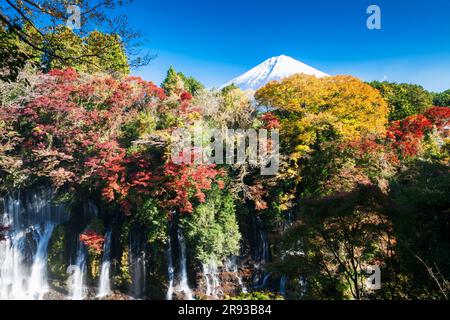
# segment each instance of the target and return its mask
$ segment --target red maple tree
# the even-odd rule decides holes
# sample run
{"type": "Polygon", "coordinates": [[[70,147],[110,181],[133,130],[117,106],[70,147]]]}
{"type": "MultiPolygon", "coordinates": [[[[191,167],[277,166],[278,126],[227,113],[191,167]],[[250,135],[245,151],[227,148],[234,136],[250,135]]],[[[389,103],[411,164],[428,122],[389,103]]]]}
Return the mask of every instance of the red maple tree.
{"type": "Polygon", "coordinates": [[[79,240],[91,250],[95,253],[99,254],[102,253],[103,249],[103,245],[105,240],[104,236],[100,235],[96,232],[93,230],[88,230],[79,236],[79,240]]]}
{"type": "Polygon", "coordinates": [[[170,179],[166,182],[165,187],[169,193],[175,195],[168,200],[168,205],[172,207],[177,208],[183,213],[191,213],[193,209],[192,199],[195,199],[201,203],[205,201],[205,196],[204,191],[212,189],[212,183],[217,183],[219,188],[223,188],[224,184],[222,180],[218,179],[225,173],[221,170],[216,168],[216,165],[211,165],[179,164],[170,161],[164,165],[164,174],[170,179]]]}

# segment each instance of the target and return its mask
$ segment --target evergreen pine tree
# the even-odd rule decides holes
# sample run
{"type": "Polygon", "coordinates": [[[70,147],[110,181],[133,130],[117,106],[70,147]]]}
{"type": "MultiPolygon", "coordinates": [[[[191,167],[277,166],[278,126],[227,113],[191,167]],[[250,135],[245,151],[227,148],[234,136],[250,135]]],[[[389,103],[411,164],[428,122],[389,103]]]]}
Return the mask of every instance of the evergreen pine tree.
{"type": "Polygon", "coordinates": [[[164,90],[167,95],[169,96],[173,94],[180,94],[184,89],[185,91],[185,86],[183,80],[173,67],[174,66],[171,66],[168,71],[165,79],[162,83],[161,86],[164,90]]]}

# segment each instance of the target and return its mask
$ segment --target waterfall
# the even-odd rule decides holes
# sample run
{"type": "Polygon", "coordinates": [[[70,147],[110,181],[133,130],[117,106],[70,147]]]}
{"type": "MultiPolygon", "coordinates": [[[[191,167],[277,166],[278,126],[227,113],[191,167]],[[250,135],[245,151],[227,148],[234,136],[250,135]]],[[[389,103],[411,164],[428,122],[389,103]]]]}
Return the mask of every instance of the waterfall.
{"type": "Polygon", "coordinates": [[[32,190],[11,192],[4,200],[4,211],[0,217],[0,223],[9,227],[6,233],[6,240],[0,242],[0,300],[12,299],[29,300],[42,299],[49,289],[47,275],[47,257],[48,245],[54,229],[57,225],[67,221],[69,214],[64,205],[51,203],[54,195],[51,189],[42,187],[32,190]]]}
{"type": "Polygon", "coordinates": [[[111,241],[112,235],[111,231],[108,231],[105,236],[105,241],[103,251],[102,263],[101,268],[99,284],[99,291],[97,297],[101,298],[106,296],[111,293],[110,272],[111,263],[110,259],[111,255],[111,241]]]}
{"type": "Polygon", "coordinates": [[[220,286],[219,274],[218,270],[217,265],[215,262],[211,262],[207,264],[203,264],[203,273],[205,278],[206,288],[206,295],[209,296],[216,298],[218,297],[220,286]]]}
{"type": "Polygon", "coordinates": [[[242,294],[243,293],[248,293],[247,287],[244,284],[238,270],[237,258],[236,256],[232,256],[225,261],[225,268],[227,272],[234,273],[238,282],[239,287],[240,286],[242,294]]]}
{"type": "Polygon", "coordinates": [[[179,291],[184,293],[186,299],[189,300],[193,300],[193,295],[188,283],[187,263],[186,250],[186,246],[184,237],[181,230],[179,229],[178,228],[177,234],[177,238],[179,243],[180,249],[180,257],[179,261],[180,265],[180,276],[179,291]]]}
{"type": "Polygon", "coordinates": [[[255,288],[264,288],[267,286],[267,282],[271,275],[271,273],[264,272],[264,264],[270,261],[270,254],[268,237],[267,232],[265,229],[263,221],[259,215],[253,215],[253,259],[255,262],[255,270],[252,281],[255,288]]]}
{"type": "Polygon", "coordinates": [[[262,263],[268,262],[270,257],[268,237],[262,220],[260,216],[256,214],[254,224],[254,231],[255,243],[256,247],[254,250],[254,259],[259,262],[262,263]]]}
{"type": "Polygon", "coordinates": [[[237,274],[238,284],[240,285],[242,293],[247,294],[248,292],[247,288],[243,283],[242,278],[238,275],[237,274]]]}
{"type": "Polygon", "coordinates": [[[31,295],[38,299],[42,299],[44,295],[48,290],[47,275],[47,261],[48,245],[55,226],[53,223],[50,222],[45,224],[43,230],[37,230],[35,239],[38,244],[36,253],[33,262],[31,269],[31,274],[29,282],[29,286],[28,290],[31,295]]]}
{"type": "Polygon", "coordinates": [[[306,296],[308,292],[308,282],[306,278],[302,276],[299,280],[300,292],[300,298],[302,298],[306,296]]]}
{"type": "Polygon", "coordinates": [[[84,300],[86,293],[86,289],[84,286],[84,280],[87,268],[87,250],[85,246],[79,241],[77,251],[76,264],[68,267],[68,273],[73,274],[68,278],[70,299],[73,300],[84,300]]]}
{"type": "Polygon", "coordinates": [[[286,294],[286,289],[287,281],[288,279],[286,275],[283,275],[280,279],[280,286],[279,291],[282,296],[285,296],[286,294]]]}
{"type": "Polygon", "coordinates": [[[169,281],[168,286],[168,290],[166,294],[166,300],[173,300],[173,293],[182,293],[185,300],[194,300],[192,291],[189,286],[188,281],[187,265],[186,246],[184,237],[180,228],[177,231],[177,237],[179,258],[178,261],[179,264],[177,277],[178,279],[178,285],[174,287],[175,277],[175,270],[173,262],[173,257],[172,242],[170,236],[169,237],[167,245],[167,253],[168,279],[169,281]]]}
{"type": "Polygon", "coordinates": [[[173,299],[174,287],[174,270],[172,254],[172,249],[170,237],[169,235],[167,246],[167,251],[168,279],[169,281],[167,295],[166,293],[166,298],[167,300],[171,300],[173,299]]]}
{"type": "Polygon", "coordinates": [[[268,273],[266,273],[263,279],[263,281],[261,287],[264,288],[267,286],[267,282],[270,277],[272,274],[272,272],[268,273]]]}
{"type": "Polygon", "coordinates": [[[130,232],[130,254],[129,259],[131,272],[132,282],[132,288],[131,286],[132,295],[136,298],[141,298],[145,295],[146,285],[146,254],[145,249],[143,246],[145,242],[143,244],[141,237],[141,231],[137,232],[130,232]]]}

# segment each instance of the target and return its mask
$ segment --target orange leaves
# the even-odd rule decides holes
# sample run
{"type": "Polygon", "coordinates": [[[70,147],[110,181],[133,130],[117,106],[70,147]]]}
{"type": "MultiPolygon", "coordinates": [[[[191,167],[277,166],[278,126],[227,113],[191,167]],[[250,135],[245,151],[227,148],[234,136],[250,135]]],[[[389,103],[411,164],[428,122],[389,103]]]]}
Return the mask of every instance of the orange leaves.
{"type": "Polygon", "coordinates": [[[261,118],[264,124],[264,128],[269,130],[274,129],[279,129],[281,125],[280,126],[280,121],[273,113],[269,112],[267,113],[265,113],[261,118]]]}
{"type": "Polygon", "coordinates": [[[429,119],[423,115],[418,115],[406,118],[400,121],[393,122],[388,130],[386,135],[388,142],[391,142],[393,146],[403,158],[412,157],[419,154],[421,142],[427,132],[429,132],[433,127],[433,125],[429,119]]]}
{"type": "Polygon", "coordinates": [[[53,70],[49,72],[49,75],[54,77],[58,79],[60,81],[73,81],[78,79],[78,74],[76,70],[70,67],[64,70],[53,70]]]}
{"type": "Polygon", "coordinates": [[[212,183],[217,182],[219,189],[224,187],[223,181],[215,181],[224,173],[220,170],[216,169],[216,165],[188,165],[186,164],[178,165],[172,162],[168,162],[164,168],[165,175],[169,176],[169,180],[165,185],[170,192],[175,196],[168,201],[169,206],[172,206],[179,209],[183,213],[190,213],[193,211],[192,198],[196,198],[202,204],[205,200],[205,196],[204,191],[211,189],[212,183]]]}
{"type": "Polygon", "coordinates": [[[103,246],[105,239],[102,235],[99,235],[96,231],[92,230],[88,230],[81,235],[80,234],[79,239],[83,244],[87,246],[89,250],[97,254],[101,254],[103,250],[103,246]]]}
{"type": "Polygon", "coordinates": [[[450,125],[450,107],[432,107],[426,111],[424,115],[440,130],[449,130],[448,128],[450,125]]]}
{"type": "Polygon", "coordinates": [[[250,186],[249,189],[249,193],[252,200],[254,201],[256,210],[260,211],[264,210],[268,208],[267,202],[263,199],[266,195],[267,197],[267,192],[264,188],[262,184],[255,184],[257,185],[250,186]]]}
{"type": "Polygon", "coordinates": [[[119,137],[123,125],[139,112],[156,108],[166,98],[162,89],[153,84],[136,77],[117,79],[106,76],[97,76],[79,75],[73,68],[64,70],[54,70],[45,75],[41,75],[30,96],[23,100],[28,102],[18,108],[12,106],[1,114],[1,119],[6,122],[23,137],[23,143],[17,146],[16,152],[22,156],[26,164],[32,166],[37,175],[50,178],[56,188],[86,182],[93,174],[106,184],[101,192],[108,201],[125,198],[131,187],[144,187],[153,177],[146,172],[127,178],[126,167],[131,165],[125,157],[126,150],[120,147],[119,137]]]}
{"type": "Polygon", "coordinates": [[[138,197],[151,193],[154,182],[158,180],[153,171],[154,169],[149,159],[140,154],[135,154],[127,155],[124,149],[110,144],[103,144],[103,148],[108,147],[112,149],[105,149],[99,152],[98,156],[91,158],[86,162],[86,166],[92,168],[92,172],[103,186],[102,189],[102,195],[105,200],[109,202],[116,201],[121,204],[122,208],[126,214],[131,214],[131,207],[128,198],[132,191],[138,197]]]}
{"type": "MultiPolygon", "coordinates": [[[[376,89],[356,78],[349,76],[336,76],[320,78],[302,74],[297,74],[282,80],[271,82],[256,92],[255,97],[259,105],[273,108],[279,116],[279,120],[283,123],[283,134],[289,143],[290,152],[296,157],[312,150],[318,141],[333,140],[351,141],[367,135],[376,135],[384,133],[388,118],[388,105],[376,89]]],[[[276,128],[278,124],[275,118],[269,114],[262,119],[268,127],[276,128]]]]}

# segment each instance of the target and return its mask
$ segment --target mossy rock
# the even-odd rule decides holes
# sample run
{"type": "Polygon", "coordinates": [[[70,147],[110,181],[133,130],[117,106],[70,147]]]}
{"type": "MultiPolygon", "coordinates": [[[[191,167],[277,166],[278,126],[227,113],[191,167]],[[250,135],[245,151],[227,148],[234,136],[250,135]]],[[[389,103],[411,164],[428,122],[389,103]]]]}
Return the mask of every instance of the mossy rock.
{"type": "Polygon", "coordinates": [[[49,244],[48,253],[48,268],[51,274],[59,278],[64,278],[67,276],[66,272],[67,268],[65,248],[66,248],[66,227],[63,225],[59,225],[61,226],[56,227],[53,233],[49,244]]]}

